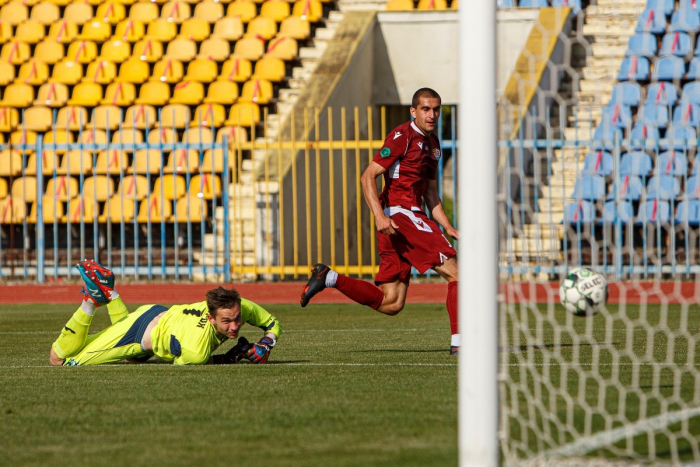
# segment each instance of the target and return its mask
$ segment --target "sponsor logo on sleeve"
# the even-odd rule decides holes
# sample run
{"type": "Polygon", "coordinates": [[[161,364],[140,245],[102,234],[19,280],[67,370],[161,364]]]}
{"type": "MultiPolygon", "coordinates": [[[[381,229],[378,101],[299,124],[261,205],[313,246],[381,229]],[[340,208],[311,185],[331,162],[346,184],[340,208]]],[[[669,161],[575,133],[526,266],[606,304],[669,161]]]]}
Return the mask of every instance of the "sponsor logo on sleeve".
{"type": "Polygon", "coordinates": [[[384,158],[390,156],[391,152],[389,148],[387,147],[383,147],[380,151],[380,155],[384,158]]]}
{"type": "Polygon", "coordinates": [[[394,140],[403,135],[401,134],[403,133],[397,131],[397,133],[396,131],[393,139],[394,139],[394,140]]]}
{"type": "Polygon", "coordinates": [[[441,156],[441,152],[440,149],[432,149],[433,157],[437,160],[439,160],[441,156]]]}

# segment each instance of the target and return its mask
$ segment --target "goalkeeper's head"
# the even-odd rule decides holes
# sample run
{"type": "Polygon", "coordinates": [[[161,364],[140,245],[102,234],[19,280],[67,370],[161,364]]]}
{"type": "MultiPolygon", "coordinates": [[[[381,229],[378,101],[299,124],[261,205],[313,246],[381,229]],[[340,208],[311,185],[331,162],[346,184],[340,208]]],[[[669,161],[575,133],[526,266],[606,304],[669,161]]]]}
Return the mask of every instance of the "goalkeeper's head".
{"type": "Polygon", "coordinates": [[[228,289],[219,286],[219,288],[208,291],[206,295],[206,300],[209,313],[208,319],[215,328],[217,333],[221,337],[226,336],[229,338],[234,339],[238,336],[238,332],[242,323],[240,310],[241,298],[240,294],[234,288],[228,289]]]}

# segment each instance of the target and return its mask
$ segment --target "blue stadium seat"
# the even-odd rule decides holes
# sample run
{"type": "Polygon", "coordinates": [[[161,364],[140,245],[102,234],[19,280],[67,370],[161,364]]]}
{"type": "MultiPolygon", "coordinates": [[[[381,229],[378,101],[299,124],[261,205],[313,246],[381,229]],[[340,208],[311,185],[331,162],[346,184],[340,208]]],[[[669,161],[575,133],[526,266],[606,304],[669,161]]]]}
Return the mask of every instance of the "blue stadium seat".
{"type": "Polygon", "coordinates": [[[634,210],[631,202],[622,200],[618,206],[614,200],[610,201],[607,201],[604,205],[601,221],[604,224],[612,224],[618,221],[618,218],[621,223],[625,224],[629,222],[634,222],[634,210]]]}
{"type": "Polygon", "coordinates": [[[657,147],[660,137],[658,127],[644,123],[637,122],[631,130],[629,137],[629,144],[628,148],[635,151],[640,151],[644,149],[654,149],[657,147]]]}
{"type": "Polygon", "coordinates": [[[625,153],[621,158],[620,165],[620,175],[624,177],[629,175],[633,176],[646,178],[651,173],[653,166],[651,158],[646,152],[640,151],[625,153]]]}
{"type": "Polygon", "coordinates": [[[617,187],[619,186],[619,198],[623,200],[632,201],[639,200],[644,190],[644,186],[640,177],[636,177],[631,175],[626,175],[621,178],[619,185],[613,182],[611,191],[606,199],[610,200],[614,200],[615,198],[617,187]]]}
{"type": "Polygon", "coordinates": [[[548,7],[549,5],[547,0],[519,0],[519,7],[533,8],[548,7]]]}
{"type": "Polygon", "coordinates": [[[623,142],[623,134],[622,129],[613,126],[608,123],[601,122],[594,132],[592,140],[592,149],[597,150],[601,149],[608,150],[614,149],[616,140],[617,141],[623,142]]]}
{"type": "Polygon", "coordinates": [[[649,33],[639,33],[630,37],[627,48],[625,52],[625,56],[632,56],[634,55],[646,57],[652,57],[656,56],[658,51],[657,40],[655,36],[649,33]]]}
{"type": "Polygon", "coordinates": [[[650,76],[650,63],[647,57],[631,56],[624,59],[623,58],[617,78],[618,81],[648,81],[650,76]]]}
{"type": "Polygon", "coordinates": [[[576,180],[573,192],[571,198],[579,200],[595,201],[604,199],[606,186],[604,177],[602,177],[591,175],[583,175],[576,180]]]}
{"type": "Polygon", "coordinates": [[[700,105],[689,102],[685,102],[682,98],[680,103],[674,107],[672,124],[676,124],[676,123],[693,127],[697,126],[700,122],[700,105]]]}
{"type": "Polygon", "coordinates": [[[641,208],[635,224],[641,225],[646,224],[665,224],[670,222],[671,218],[671,212],[669,203],[662,200],[655,199],[651,200],[647,200],[641,208]]]}
{"type": "Polygon", "coordinates": [[[675,31],[677,32],[669,33],[663,36],[661,48],[658,55],[671,55],[681,57],[685,57],[691,52],[692,48],[690,36],[685,32],[675,31]]]}
{"type": "Polygon", "coordinates": [[[688,148],[690,144],[688,141],[696,139],[696,133],[693,127],[687,125],[681,122],[676,123],[674,122],[669,127],[666,132],[665,139],[667,141],[661,140],[660,147],[664,149],[674,149],[683,150],[688,148]]]}
{"type": "Polygon", "coordinates": [[[562,222],[573,225],[593,222],[595,219],[595,206],[590,202],[583,200],[568,203],[564,208],[564,218],[562,222]]]}
{"type": "Polygon", "coordinates": [[[649,85],[646,89],[646,93],[645,104],[652,104],[657,105],[672,106],[676,104],[678,99],[678,90],[672,83],[664,82],[657,82],[649,85]]]}
{"type": "Polygon", "coordinates": [[[662,105],[645,104],[644,106],[639,108],[637,115],[637,122],[643,124],[654,126],[658,128],[667,128],[669,121],[669,107],[662,105]]]}
{"type": "Polygon", "coordinates": [[[647,0],[646,9],[652,9],[657,11],[662,10],[665,16],[670,16],[675,8],[675,0],[647,0]]]}
{"type": "Polygon", "coordinates": [[[699,4],[697,0],[679,0],[679,9],[683,9],[690,10],[698,12],[700,12],[700,2],[699,4]]]}
{"type": "Polygon", "coordinates": [[[497,7],[500,8],[511,8],[515,7],[515,3],[514,0],[497,0],[497,7]]]}
{"type": "Polygon", "coordinates": [[[646,199],[654,199],[669,200],[674,199],[680,194],[680,185],[678,180],[675,176],[659,175],[650,178],[647,184],[646,199]]]}
{"type": "Polygon", "coordinates": [[[641,33],[662,34],[666,32],[667,22],[663,11],[652,9],[646,9],[639,15],[634,33],[641,33]]]}
{"type": "Polygon", "coordinates": [[[682,58],[675,56],[661,56],[656,59],[654,63],[654,70],[651,78],[656,81],[670,81],[683,79],[682,78],[686,75],[685,64],[682,58]]]}
{"type": "Polygon", "coordinates": [[[687,222],[689,226],[696,227],[700,225],[700,200],[696,199],[691,199],[687,200],[684,200],[679,203],[676,210],[675,223],[678,224],[687,222]]]}
{"type": "Polygon", "coordinates": [[[681,31],[691,33],[695,33],[700,30],[700,16],[696,10],[685,8],[678,8],[672,15],[669,31],[672,32],[681,31]]]}
{"type": "Polygon", "coordinates": [[[612,174],[613,166],[613,159],[611,154],[606,151],[598,150],[598,151],[587,154],[584,160],[584,164],[582,172],[583,174],[592,175],[596,175],[605,177],[612,174]]]}
{"type": "Polygon", "coordinates": [[[552,0],[552,7],[570,7],[575,14],[579,12],[582,9],[581,0],[552,0]]]}
{"type": "Polygon", "coordinates": [[[695,104],[700,104],[700,82],[689,82],[683,86],[682,91],[682,102],[687,102],[695,104]]]}
{"type": "Polygon", "coordinates": [[[611,125],[618,128],[626,128],[630,126],[632,122],[632,115],[631,108],[626,105],[610,103],[602,112],[601,123],[599,124],[611,125]]]}
{"type": "Polygon", "coordinates": [[[681,177],[687,174],[688,168],[687,156],[681,151],[677,151],[671,150],[672,151],[667,151],[660,154],[656,161],[656,171],[654,172],[664,176],[670,176],[681,177]]]}
{"type": "MultiPolygon", "coordinates": [[[[691,59],[688,66],[688,70],[686,76],[687,79],[692,80],[700,79],[700,57],[696,56],[691,59]]],[[[696,49],[696,54],[698,53],[696,49]]]]}
{"type": "Polygon", "coordinates": [[[685,187],[684,195],[686,199],[700,199],[700,178],[696,175],[695,175],[688,178],[686,182],[685,187]]]}
{"type": "Polygon", "coordinates": [[[642,89],[640,85],[634,82],[622,82],[616,84],[613,88],[610,103],[615,104],[621,104],[627,106],[637,107],[641,101],[642,89]]]}

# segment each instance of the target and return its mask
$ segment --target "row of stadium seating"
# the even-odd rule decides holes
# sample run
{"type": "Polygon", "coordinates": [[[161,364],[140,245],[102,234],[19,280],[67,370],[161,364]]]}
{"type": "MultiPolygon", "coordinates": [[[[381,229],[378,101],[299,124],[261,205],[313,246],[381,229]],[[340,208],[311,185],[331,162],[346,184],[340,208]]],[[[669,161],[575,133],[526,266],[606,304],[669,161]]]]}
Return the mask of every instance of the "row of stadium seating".
{"type": "Polygon", "coordinates": [[[620,176],[619,184],[612,182],[609,190],[605,178],[594,175],[583,175],[577,179],[571,197],[575,200],[583,200],[597,202],[613,200],[616,196],[622,199],[630,201],[638,201],[642,199],[657,199],[666,201],[671,200],[696,198],[700,200],[700,177],[693,175],[686,179],[672,175],[654,175],[646,181],[643,177],[632,175],[620,176]]]}
{"type": "Polygon", "coordinates": [[[622,201],[618,203],[611,201],[605,202],[600,213],[593,202],[582,200],[571,202],[564,207],[564,223],[576,228],[594,224],[601,225],[609,225],[619,222],[623,225],[650,226],[681,224],[696,227],[700,226],[700,199],[684,199],[677,203],[657,199],[653,199],[642,202],[636,214],[633,201],[622,201]]]}
{"type": "Polygon", "coordinates": [[[580,11],[582,7],[581,0],[497,0],[497,8],[512,8],[516,7],[527,8],[537,8],[553,6],[554,7],[571,7],[576,12],[580,11]]]}

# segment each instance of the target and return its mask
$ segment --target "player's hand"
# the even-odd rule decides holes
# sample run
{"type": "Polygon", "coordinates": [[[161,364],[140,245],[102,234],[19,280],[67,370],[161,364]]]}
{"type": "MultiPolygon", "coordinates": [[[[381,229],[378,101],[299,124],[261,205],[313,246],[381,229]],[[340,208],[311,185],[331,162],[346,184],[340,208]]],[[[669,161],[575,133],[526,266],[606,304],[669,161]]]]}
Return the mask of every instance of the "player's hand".
{"type": "Polygon", "coordinates": [[[453,238],[455,239],[459,239],[459,231],[453,227],[452,227],[445,229],[445,232],[453,238]]]}
{"type": "Polygon", "coordinates": [[[216,364],[234,364],[239,362],[244,357],[251,345],[248,340],[244,337],[240,337],[237,343],[228,351],[224,354],[213,355],[211,363],[216,364]]]}
{"type": "Polygon", "coordinates": [[[398,227],[393,220],[389,217],[383,215],[375,218],[375,223],[377,231],[383,233],[387,235],[391,235],[395,234],[398,227]]]}
{"type": "Polygon", "coordinates": [[[254,364],[263,364],[267,362],[270,353],[275,344],[274,340],[272,338],[265,336],[259,342],[254,344],[249,347],[244,357],[254,364]]]}

